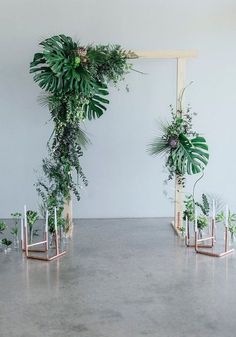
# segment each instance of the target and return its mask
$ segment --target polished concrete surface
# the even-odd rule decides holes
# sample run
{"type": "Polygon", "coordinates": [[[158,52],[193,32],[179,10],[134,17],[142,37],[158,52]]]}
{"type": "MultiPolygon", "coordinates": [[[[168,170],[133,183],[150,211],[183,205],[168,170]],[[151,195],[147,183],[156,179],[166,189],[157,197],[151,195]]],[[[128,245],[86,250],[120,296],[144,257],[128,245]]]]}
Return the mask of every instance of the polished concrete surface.
{"type": "Polygon", "coordinates": [[[52,262],[27,261],[21,254],[13,251],[7,254],[0,253],[0,337],[138,337],[145,336],[168,337],[236,337],[236,256],[232,255],[222,259],[198,255],[191,249],[186,249],[180,239],[176,237],[167,219],[120,219],[118,220],[80,220],[75,227],[74,240],[70,242],[68,254],[60,259],[52,262]]]}

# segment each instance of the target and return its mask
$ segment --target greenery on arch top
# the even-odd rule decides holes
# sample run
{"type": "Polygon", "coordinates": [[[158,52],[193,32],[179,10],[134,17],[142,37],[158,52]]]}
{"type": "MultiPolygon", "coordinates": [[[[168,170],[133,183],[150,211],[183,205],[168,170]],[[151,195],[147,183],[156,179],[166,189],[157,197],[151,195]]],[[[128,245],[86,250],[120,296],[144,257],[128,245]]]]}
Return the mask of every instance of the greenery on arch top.
{"type": "Polygon", "coordinates": [[[109,101],[107,98],[108,92],[108,83],[112,81],[115,85],[128,73],[132,66],[127,61],[131,53],[124,50],[118,45],[99,45],[95,46],[91,45],[84,47],[73,41],[72,38],[64,35],[59,35],[48,38],[40,43],[44,50],[35,54],[33,60],[30,65],[30,72],[34,74],[34,81],[43,89],[50,94],[63,97],[67,96],[70,101],[73,96],[72,105],[84,106],[81,110],[82,116],[80,117],[90,119],[100,117],[104,112],[109,101]]]}
{"type": "Polygon", "coordinates": [[[92,45],[84,46],[72,40],[72,38],[61,34],[46,39],[39,44],[42,50],[36,53],[30,65],[30,71],[33,75],[34,81],[45,91],[45,95],[41,98],[41,102],[48,107],[55,127],[48,143],[48,158],[43,159],[43,168],[44,176],[37,181],[36,188],[43,201],[43,205],[53,212],[53,207],[57,207],[61,216],[65,199],[69,201],[71,191],[73,191],[77,199],[80,199],[79,189],[82,183],[87,185],[87,181],[80,164],[80,158],[83,154],[83,150],[89,143],[86,133],[80,127],[85,118],[90,120],[101,117],[106,110],[109,103],[108,96],[109,92],[108,87],[109,83],[116,85],[119,81],[123,80],[126,74],[130,71],[132,66],[128,63],[128,59],[136,56],[131,52],[123,50],[120,45],[92,45]]]}

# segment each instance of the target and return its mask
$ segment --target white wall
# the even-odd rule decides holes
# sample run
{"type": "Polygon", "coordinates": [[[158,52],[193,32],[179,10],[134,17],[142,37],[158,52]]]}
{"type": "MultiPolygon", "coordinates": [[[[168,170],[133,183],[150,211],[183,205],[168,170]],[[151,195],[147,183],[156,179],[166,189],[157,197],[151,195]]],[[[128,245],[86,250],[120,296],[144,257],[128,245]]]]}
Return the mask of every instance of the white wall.
{"type": "MultiPolygon", "coordinates": [[[[63,33],[68,34],[84,43],[118,43],[129,49],[159,50],[164,49],[198,49],[200,58],[188,62],[188,81],[193,80],[194,84],[188,90],[186,99],[199,114],[196,120],[196,129],[202,130],[209,142],[211,157],[206,176],[199,186],[199,191],[218,192],[236,209],[235,191],[236,181],[235,139],[234,141],[236,114],[236,47],[235,43],[236,25],[236,2],[232,0],[204,0],[199,1],[181,0],[177,1],[171,0],[99,0],[42,0],[38,1],[26,0],[0,0],[1,43],[0,62],[0,90],[1,96],[0,151],[1,155],[0,176],[0,217],[8,217],[11,211],[19,210],[25,202],[31,207],[37,207],[37,197],[33,185],[36,179],[35,170],[40,169],[41,159],[46,153],[46,143],[52,127],[50,123],[45,125],[49,117],[48,111],[38,105],[37,100],[40,91],[28,72],[29,63],[41,40],[54,34],[63,33]]],[[[89,182],[89,187],[83,190],[81,204],[75,204],[74,213],[75,217],[119,217],[168,216],[172,214],[172,206],[169,200],[163,196],[163,180],[165,176],[162,171],[162,160],[150,157],[146,152],[146,144],[151,140],[157,129],[156,120],[169,114],[168,105],[175,102],[175,61],[136,60],[135,68],[149,74],[143,75],[133,72],[129,75],[119,91],[112,87],[110,97],[111,103],[107,112],[100,120],[86,123],[86,129],[94,143],[85,154],[82,163],[89,182]],[[125,83],[129,83],[130,93],[125,92],[125,83]]],[[[172,194],[172,185],[168,190],[172,194]]]]}

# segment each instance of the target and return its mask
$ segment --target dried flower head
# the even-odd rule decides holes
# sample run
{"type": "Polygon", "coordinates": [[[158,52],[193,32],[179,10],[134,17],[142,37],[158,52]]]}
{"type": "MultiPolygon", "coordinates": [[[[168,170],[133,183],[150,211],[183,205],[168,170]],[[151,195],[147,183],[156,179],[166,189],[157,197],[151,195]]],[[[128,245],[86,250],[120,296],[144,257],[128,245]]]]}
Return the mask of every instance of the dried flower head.
{"type": "Polygon", "coordinates": [[[77,50],[77,55],[81,57],[85,57],[87,54],[87,49],[83,47],[79,47],[77,50]]]}

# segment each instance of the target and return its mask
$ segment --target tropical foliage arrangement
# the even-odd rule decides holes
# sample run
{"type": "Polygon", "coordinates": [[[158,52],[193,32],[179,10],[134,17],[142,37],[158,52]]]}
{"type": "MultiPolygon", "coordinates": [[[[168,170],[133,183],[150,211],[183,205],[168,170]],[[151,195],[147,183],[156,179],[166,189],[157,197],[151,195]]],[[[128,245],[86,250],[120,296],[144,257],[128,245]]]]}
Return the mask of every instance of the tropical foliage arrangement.
{"type": "Polygon", "coordinates": [[[208,162],[209,157],[208,148],[205,138],[201,136],[193,130],[192,123],[192,119],[193,115],[189,106],[185,112],[182,111],[182,108],[176,112],[173,108],[173,106],[170,106],[171,110],[171,121],[167,123],[162,123],[161,126],[162,135],[155,138],[153,142],[149,146],[149,152],[153,155],[164,155],[165,159],[165,165],[169,172],[168,177],[169,180],[173,179],[174,175],[178,177],[180,183],[184,184],[184,177],[187,173],[190,175],[199,173],[203,171],[208,162]]]}
{"type": "MultiPolygon", "coordinates": [[[[118,84],[130,70],[132,66],[126,61],[135,55],[122,49],[119,45],[94,45],[83,46],[64,35],[59,35],[48,38],[40,43],[42,51],[36,53],[30,65],[30,72],[34,74],[34,81],[47,93],[41,99],[42,103],[48,106],[54,126],[53,132],[48,142],[48,158],[43,159],[43,166],[44,178],[38,180],[36,187],[39,194],[42,198],[43,204],[49,211],[52,217],[54,207],[58,208],[58,216],[62,218],[64,202],[70,200],[72,190],[78,201],[80,198],[79,188],[81,183],[87,186],[87,181],[80,164],[80,158],[83,154],[83,150],[89,143],[86,133],[81,128],[81,123],[86,119],[90,120],[101,117],[106,110],[109,102],[108,97],[108,83],[118,84]]],[[[49,224],[53,222],[49,217],[49,224]]]]}

